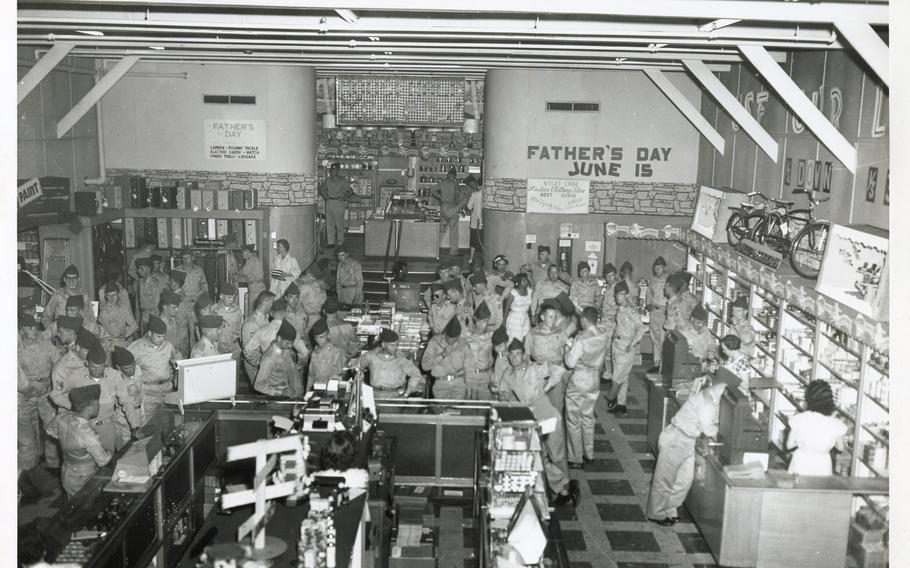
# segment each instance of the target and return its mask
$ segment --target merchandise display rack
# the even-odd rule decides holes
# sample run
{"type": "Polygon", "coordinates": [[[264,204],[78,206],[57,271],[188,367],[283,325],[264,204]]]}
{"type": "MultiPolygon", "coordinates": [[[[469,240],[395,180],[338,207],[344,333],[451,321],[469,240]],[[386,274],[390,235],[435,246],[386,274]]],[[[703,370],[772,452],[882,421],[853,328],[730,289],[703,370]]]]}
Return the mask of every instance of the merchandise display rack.
{"type": "Polygon", "coordinates": [[[491,418],[489,441],[490,462],[489,483],[489,492],[490,498],[488,512],[491,519],[510,519],[527,486],[534,487],[534,495],[542,511],[547,511],[546,487],[543,474],[542,447],[541,438],[537,423],[528,410],[528,418],[506,417],[491,418]]]}

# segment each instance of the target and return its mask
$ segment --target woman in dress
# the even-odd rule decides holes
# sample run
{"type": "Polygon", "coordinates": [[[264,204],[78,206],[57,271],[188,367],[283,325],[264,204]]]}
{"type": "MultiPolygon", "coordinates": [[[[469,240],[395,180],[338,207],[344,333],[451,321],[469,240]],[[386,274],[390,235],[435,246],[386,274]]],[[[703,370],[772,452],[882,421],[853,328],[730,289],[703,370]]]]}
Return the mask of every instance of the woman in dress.
{"type": "Polygon", "coordinates": [[[521,273],[514,277],[515,286],[505,300],[503,307],[503,312],[506,316],[506,329],[510,338],[523,341],[530,329],[530,309],[531,301],[530,282],[527,274],[521,273]]]}
{"type": "Polygon", "coordinates": [[[831,387],[826,381],[814,380],[807,386],[805,394],[806,410],[790,418],[789,423],[790,431],[787,438],[787,449],[794,450],[788,469],[789,473],[817,476],[829,476],[833,473],[831,449],[835,448],[840,452],[845,451],[844,437],[847,432],[847,424],[832,416],[835,409],[831,387]]]}

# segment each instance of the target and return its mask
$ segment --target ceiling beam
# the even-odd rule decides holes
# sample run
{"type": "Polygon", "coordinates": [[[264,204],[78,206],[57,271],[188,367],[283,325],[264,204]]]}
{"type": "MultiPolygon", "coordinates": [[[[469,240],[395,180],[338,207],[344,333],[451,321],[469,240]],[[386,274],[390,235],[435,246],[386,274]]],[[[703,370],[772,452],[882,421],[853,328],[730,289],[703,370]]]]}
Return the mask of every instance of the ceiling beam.
{"type": "Polygon", "coordinates": [[[28,95],[70,52],[75,46],[75,44],[69,43],[57,43],[32,67],[29,70],[18,83],[17,88],[17,105],[21,103],[28,95]]]}
{"type": "Polygon", "coordinates": [[[730,116],[754,141],[775,164],[778,160],[778,143],[738,101],[735,97],[708,68],[702,60],[683,60],[682,63],[730,116]]]}
{"type": "Polygon", "coordinates": [[[644,72],[651,80],[705,138],[723,155],[725,146],[724,139],[685,96],[666,76],[663,72],[657,69],[645,69],[644,72]]]}
{"type": "Polygon", "coordinates": [[[855,147],[840,133],[788,75],[779,64],[775,62],[763,48],[754,46],[741,46],[740,50],[758,72],[769,84],[806,127],[814,133],[819,140],[851,173],[855,174],[857,163],[857,152],[855,147]]]}
{"type": "MultiPolygon", "coordinates": [[[[549,0],[526,0],[522,2],[511,0],[427,0],[416,7],[413,0],[338,0],[316,3],[305,0],[258,0],[255,5],[257,9],[306,10],[317,11],[345,9],[365,12],[376,11],[435,13],[559,14],[634,17],[644,17],[668,20],[677,19],[693,19],[706,20],[729,19],[805,23],[816,22],[831,23],[837,20],[869,23],[875,25],[889,24],[889,8],[887,3],[834,2],[788,3],[772,0],[652,0],[645,2],[638,0],[576,0],[572,2],[553,2],[549,0]]],[[[226,8],[250,8],[249,0],[120,0],[116,3],[121,6],[140,6],[144,9],[174,6],[205,9],[226,8]]],[[[58,0],[59,5],[77,3],[84,7],[110,5],[111,0],[58,0]]]]}
{"type": "Polygon", "coordinates": [[[98,81],[95,85],[57,124],[57,137],[60,138],[73,127],[96,102],[100,100],[107,91],[114,86],[121,77],[139,60],[139,56],[127,56],[122,59],[98,81]]]}
{"type": "Polygon", "coordinates": [[[838,30],[885,85],[889,87],[889,47],[868,24],[852,22],[836,21],[835,25],[838,30]]]}

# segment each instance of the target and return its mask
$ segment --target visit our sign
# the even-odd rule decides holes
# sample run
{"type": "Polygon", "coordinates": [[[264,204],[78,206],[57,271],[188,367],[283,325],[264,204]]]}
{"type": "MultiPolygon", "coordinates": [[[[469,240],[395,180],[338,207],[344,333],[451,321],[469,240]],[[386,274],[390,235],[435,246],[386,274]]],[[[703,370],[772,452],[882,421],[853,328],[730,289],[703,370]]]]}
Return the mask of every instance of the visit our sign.
{"type": "Polygon", "coordinates": [[[527,183],[527,212],[565,214],[585,214],[589,212],[590,179],[582,179],[528,178],[527,183]]]}

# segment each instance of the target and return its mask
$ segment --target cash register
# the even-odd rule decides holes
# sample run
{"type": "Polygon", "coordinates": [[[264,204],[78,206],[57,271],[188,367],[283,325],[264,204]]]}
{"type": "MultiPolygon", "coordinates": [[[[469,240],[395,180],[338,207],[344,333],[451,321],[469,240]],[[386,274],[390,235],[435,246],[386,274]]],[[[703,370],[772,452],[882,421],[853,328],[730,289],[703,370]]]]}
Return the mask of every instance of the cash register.
{"type": "MultiPolygon", "coordinates": [[[[726,465],[743,464],[745,454],[756,454],[745,461],[752,461],[752,457],[767,464],[767,459],[761,459],[760,454],[767,454],[769,445],[767,415],[754,415],[751,399],[738,387],[726,388],[719,404],[719,414],[717,439],[722,444],[719,449],[720,458],[726,465]]],[[[739,380],[731,371],[723,367],[717,370],[716,380],[720,380],[730,385],[736,384],[739,380]]]]}
{"type": "Polygon", "coordinates": [[[702,361],[691,353],[685,336],[672,329],[666,334],[662,350],[662,357],[661,372],[666,386],[671,386],[674,382],[691,381],[704,374],[702,361]]]}

